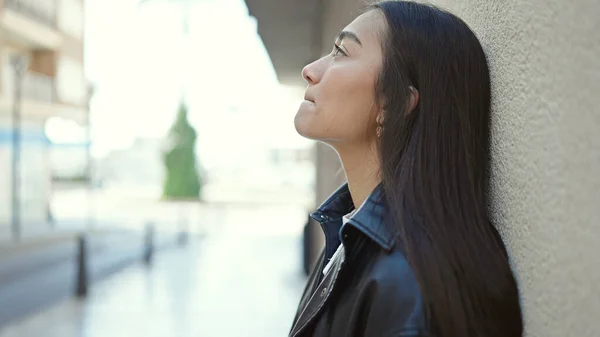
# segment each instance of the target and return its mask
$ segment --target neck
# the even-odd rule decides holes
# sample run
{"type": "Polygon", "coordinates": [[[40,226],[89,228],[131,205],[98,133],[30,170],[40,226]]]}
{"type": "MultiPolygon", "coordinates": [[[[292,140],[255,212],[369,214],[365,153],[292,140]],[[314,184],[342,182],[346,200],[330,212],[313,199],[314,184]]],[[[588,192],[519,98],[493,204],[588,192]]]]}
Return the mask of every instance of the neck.
{"type": "Polygon", "coordinates": [[[359,208],[378,184],[381,182],[379,157],[376,147],[372,144],[366,144],[363,146],[358,146],[354,145],[347,148],[336,146],[336,150],[342,163],[346,176],[353,203],[355,208],[359,208]]]}

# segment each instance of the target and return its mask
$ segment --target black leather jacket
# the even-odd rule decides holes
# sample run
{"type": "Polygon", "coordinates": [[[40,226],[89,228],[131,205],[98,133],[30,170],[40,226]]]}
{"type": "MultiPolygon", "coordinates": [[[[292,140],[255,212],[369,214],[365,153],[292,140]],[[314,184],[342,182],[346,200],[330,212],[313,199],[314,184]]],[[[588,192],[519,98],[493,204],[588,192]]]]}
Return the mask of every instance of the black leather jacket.
{"type": "Polygon", "coordinates": [[[320,222],[325,235],[326,246],[317,264],[311,273],[290,332],[291,337],[305,336],[366,337],[401,336],[427,336],[421,294],[413,272],[397,242],[397,230],[384,220],[385,205],[383,198],[381,185],[376,188],[348,222],[342,227],[342,216],[350,212],[354,206],[346,183],[328,198],[311,217],[320,222]],[[342,254],[337,254],[333,260],[329,261],[341,242],[343,246],[342,254]],[[330,261],[330,268],[323,274],[324,267],[330,261]]]}

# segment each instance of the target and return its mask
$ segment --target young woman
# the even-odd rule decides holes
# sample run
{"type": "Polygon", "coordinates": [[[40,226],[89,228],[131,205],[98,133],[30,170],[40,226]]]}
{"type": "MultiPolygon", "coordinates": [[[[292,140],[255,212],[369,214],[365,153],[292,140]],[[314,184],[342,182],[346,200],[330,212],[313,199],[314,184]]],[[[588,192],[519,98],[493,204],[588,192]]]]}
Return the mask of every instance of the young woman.
{"type": "Polygon", "coordinates": [[[326,236],[326,247],[309,280],[289,336],[361,336],[512,337],[521,336],[523,330],[518,289],[503,242],[490,221],[489,206],[490,106],[490,77],[485,55],[477,38],[465,23],[454,15],[429,5],[402,1],[387,1],[369,7],[340,33],[330,54],[306,66],[301,74],[308,83],[305,96],[295,118],[296,129],[302,136],[326,143],[336,149],[348,180],[310,216],[320,222],[326,236]]]}

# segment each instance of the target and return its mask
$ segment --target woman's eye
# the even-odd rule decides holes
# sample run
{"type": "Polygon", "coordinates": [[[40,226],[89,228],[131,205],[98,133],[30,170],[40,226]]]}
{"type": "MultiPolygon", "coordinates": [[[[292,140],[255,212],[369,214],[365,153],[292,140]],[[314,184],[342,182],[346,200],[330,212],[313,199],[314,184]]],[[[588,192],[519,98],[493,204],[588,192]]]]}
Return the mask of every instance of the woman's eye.
{"type": "Polygon", "coordinates": [[[346,53],[337,45],[334,45],[334,47],[333,56],[337,56],[344,55],[345,57],[346,53]]]}

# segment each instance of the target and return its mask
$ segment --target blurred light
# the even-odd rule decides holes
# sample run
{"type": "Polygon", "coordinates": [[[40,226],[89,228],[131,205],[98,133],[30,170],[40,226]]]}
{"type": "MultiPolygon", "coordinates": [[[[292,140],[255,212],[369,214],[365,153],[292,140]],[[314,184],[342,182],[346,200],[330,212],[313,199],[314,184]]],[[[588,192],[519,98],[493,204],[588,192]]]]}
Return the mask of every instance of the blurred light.
{"type": "Polygon", "coordinates": [[[82,127],[74,121],[60,117],[50,117],[45,124],[45,134],[52,144],[86,144],[88,143],[86,135],[86,127],[82,127]]]}

